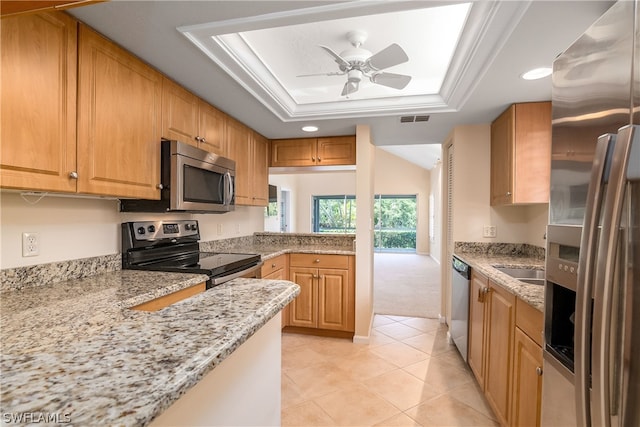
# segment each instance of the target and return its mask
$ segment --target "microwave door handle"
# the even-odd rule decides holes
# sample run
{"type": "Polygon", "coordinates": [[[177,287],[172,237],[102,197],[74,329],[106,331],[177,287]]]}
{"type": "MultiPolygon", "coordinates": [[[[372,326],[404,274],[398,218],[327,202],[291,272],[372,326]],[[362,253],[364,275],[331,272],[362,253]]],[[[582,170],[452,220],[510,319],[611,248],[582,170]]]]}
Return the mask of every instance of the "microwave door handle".
{"type": "MultiPolygon", "coordinates": [[[[626,173],[632,146],[640,142],[634,140],[640,138],[640,130],[635,126],[631,125],[620,128],[613,153],[610,172],[610,177],[603,207],[603,218],[602,229],[598,252],[598,263],[596,271],[596,285],[595,294],[602,297],[600,302],[594,301],[593,344],[593,358],[592,425],[611,427],[611,415],[618,412],[616,407],[611,408],[612,396],[613,391],[614,402],[619,402],[618,389],[618,378],[616,378],[611,391],[611,354],[610,350],[612,342],[611,329],[613,312],[612,307],[614,295],[614,287],[621,285],[615,281],[617,256],[621,232],[620,228],[627,178],[626,173]]],[[[613,343],[618,344],[614,338],[613,343]]]]}
{"type": "Polygon", "coordinates": [[[226,172],[225,175],[226,186],[225,193],[224,205],[231,205],[232,199],[233,201],[234,191],[234,185],[232,177],[230,172],[226,172]]]}
{"type": "Polygon", "coordinates": [[[598,138],[590,177],[581,242],[580,247],[585,249],[580,251],[580,256],[578,265],[575,319],[575,388],[577,425],[591,425],[590,418],[590,356],[591,340],[590,333],[593,286],[594,265],[596,258],[596,247],[598,228],[603,195],[603,185],[607,180],[607,164],[610,160],[611,149],[615,143],[615,134],[605,134],[598,138]]]}

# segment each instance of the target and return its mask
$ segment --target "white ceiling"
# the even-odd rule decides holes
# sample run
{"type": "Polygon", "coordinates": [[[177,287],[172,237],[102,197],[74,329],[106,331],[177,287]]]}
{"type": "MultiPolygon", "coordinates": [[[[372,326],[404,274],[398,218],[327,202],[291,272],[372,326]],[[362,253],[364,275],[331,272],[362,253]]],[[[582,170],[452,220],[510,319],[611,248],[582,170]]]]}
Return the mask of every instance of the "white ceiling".
{"type": "MultiPolygon", "coordinates": [[[[430,9],[461,2],[435,1],[243,1],[120,1],[116,0],[69,10],[72,14],[216,106],[269,138],[285,138],[310,136],[300,130],[303,125],[313,124],[319,127],[318,136],[354,134],[356,124],[370,124],[374,143],[379,146],[398,146],[387,150],[430,169],[438,156],[439,145],[456,125],[489,123],[512,102],[550,100],[550,78],[526,82],[518,77],[528,69],[550,65],[555,58],[613,3],[609,1],[473,1],[454,53],[439,53],[448,72],[437,91],[427,89],[429,55],[441,44],[438,35],[442,27],[426,24],[428,17],[416,18],[430,9]],[[352,30],[365,30],[369,35],[363,47],[375,53],[392,43],[398,43],[408,54],[410,61],[387,70],[415,77],[405,90],[389,89],[363,81],[360,91],[348,98],[339,96],[346,76],[295,77],[303,74],[337,70],[337,65],[318,45],[326,45],[338,53],[350,46],[344,34],[352,30]],[[428,122],[400,124],[400,115],[429,114],[428,122]],[[304,91],[319,94],[320,98],[304,95],[304,91]]],[[[433,88],[439,84],[436,76],[430,83],[433,88]]],[[[441,18],[438,24],[456,24],[441,18]]]]}

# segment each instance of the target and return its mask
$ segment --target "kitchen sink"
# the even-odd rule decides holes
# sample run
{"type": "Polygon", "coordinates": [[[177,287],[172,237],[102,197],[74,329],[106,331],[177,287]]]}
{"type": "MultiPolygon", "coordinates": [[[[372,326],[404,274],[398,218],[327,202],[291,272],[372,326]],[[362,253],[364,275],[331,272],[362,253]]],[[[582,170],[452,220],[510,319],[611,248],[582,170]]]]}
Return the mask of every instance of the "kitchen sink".
{"type": "Polygon", "coordinates": [[[541,270],[522,268],[512,268],[506,267],[494,266],[497,270],[510,276],[523,281],[522,279],[532,279],[544,281],[545,274],[545,270],[541,270]]]}

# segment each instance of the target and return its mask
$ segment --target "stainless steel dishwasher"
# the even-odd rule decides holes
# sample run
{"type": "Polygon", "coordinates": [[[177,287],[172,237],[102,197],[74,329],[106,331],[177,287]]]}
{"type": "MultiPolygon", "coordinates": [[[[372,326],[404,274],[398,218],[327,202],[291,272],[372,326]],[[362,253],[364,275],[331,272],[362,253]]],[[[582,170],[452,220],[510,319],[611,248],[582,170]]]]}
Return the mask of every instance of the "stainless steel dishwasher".
{"type": "Polygon", "coordinates": [[[452,260],[452,280],[451,303],[451,323],[449,332],[451,337],[462,356],[465,361],[467,361],[468,336],[469,302],[470,272],[470,266],[460,259],[453,255],[452,260]]]}

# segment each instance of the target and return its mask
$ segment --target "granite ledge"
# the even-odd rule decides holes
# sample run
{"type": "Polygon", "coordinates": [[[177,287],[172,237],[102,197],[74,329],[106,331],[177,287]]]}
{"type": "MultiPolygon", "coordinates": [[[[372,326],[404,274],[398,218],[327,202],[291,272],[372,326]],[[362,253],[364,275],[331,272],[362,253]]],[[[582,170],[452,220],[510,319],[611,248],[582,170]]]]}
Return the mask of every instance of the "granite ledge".
{"type": "Polygon", "coordinates": [[[456,256],[470,265],[472,269],[475,269],[505,289],[533,307],[542,312],[544,311],[544,286],[525,283],[518,280],[492,267],[496,265],[513,268],[544,269],[544,260],[536,256],[509,255],[466,252],[454,252],[456,256]]]}
{"type": "MultiPolygon", "coordinates": [[[[136,296],[126,292],[120,293],[113,284],[114,277],[103,277],[92,285],[86,281],[74,281],[85,285],[70,293],[72,283],[2,294],[2,354],[0,365],[3,374],[1,408],[2,413],[30,412],[70,414],[72,424],[79,425],[146,425],[219,364],[275,315],[299,293],[299,287],[291,282],[254,279],[236,279],[153,313],[132,311],[123,307],[137,304],[136,296]],[[67,292],[66,298],[51,298],[51,292],[67,292]],[[77,298],[83,301],[78,305],[62,303],[77,298]],[[50,327],[32,328],[45,319],[50,327]],[[3,297],[8,295],[17,299],[11,303],[3,297]],[[74,326],[88,324],[83,330],[74,326]],[[91,319],[92,314],[101,318],[91,319]]],[[[124,271],[117,275],[132,276],[148,273],[158,281],[168,273],[124,271]]],[[[202,281],[200,275],[187,275],[188,281],[202,281]]]]}

